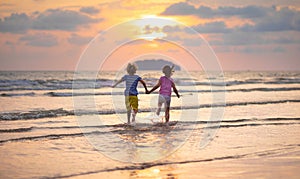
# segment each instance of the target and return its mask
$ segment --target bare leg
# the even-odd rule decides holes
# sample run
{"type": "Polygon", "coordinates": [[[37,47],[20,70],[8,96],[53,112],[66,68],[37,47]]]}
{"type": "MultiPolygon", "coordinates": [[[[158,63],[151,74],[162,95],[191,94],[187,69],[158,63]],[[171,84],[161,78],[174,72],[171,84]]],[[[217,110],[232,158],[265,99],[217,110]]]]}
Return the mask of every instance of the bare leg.
{"type": "Polygon", "coordinates": [[[131,109],[129,101],[129,96],[125,96],[125,104],[127,111],[127,124],[130,124],[131,113],[131,109]]]}
{"type": "Polygon", "coordinates": [[[166,107],[165,110],[165,115],[166,123],[170,122],[169,121],[170,114],[169,116],[170,107],[166,107]]]}
{"type": "Polygon", "coordinates": [[[130,124],[131,110],[128,110],[127,113],[127,118],[128,122],[126,123],[130,124]]]}
{"type": "Polygon", "coordinates": [[[135,122],[135,118],[138,111],[139,110],[133,110],[132,117],[132,122],[134,123],[135,122]]]}
{"type": "Polygon", "coordinates": [[[158,107],[156,113],[159,117],[161,111],[162,103],[158,103],[158,107]]]}

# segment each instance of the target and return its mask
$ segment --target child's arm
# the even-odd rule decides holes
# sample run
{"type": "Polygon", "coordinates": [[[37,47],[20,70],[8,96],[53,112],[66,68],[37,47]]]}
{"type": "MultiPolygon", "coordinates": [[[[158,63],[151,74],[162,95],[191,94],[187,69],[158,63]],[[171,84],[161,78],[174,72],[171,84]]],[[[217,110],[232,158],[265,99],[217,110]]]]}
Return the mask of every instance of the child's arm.
{"type": "Polygon", "coordinates": [[[145,93],[148,94],[149,91],[148,90],[145,82],[141,79],[142,80],[138,80],[141,82],[145,89],[145,93]]]}
{"type": "Polygon", "coordinates": [[[159,79],[158,83],[147,93],[149,94],[156,90],[156,89],[160,87],[161,83],[159,79]]]}
{"type": "Polygon", "coordinates": [[[172,85],[173,91],[174,91],[178,98],[180,98],[180,96],[176,87],[174,83],[172,81],[172,85]]]}
{"type": "Polygon", "coordinates": [[[112,84],[112,88],[116,87],[116,86],[125,80],[121,79],[118,81],[113,85],[112,84]]]}

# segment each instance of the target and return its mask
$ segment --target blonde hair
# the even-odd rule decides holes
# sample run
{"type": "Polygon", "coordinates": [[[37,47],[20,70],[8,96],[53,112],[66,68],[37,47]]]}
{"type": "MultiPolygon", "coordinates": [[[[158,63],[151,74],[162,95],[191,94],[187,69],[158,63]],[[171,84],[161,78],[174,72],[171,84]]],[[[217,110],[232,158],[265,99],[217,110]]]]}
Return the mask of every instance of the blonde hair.
{"type": "Polygon", "coordinates": [[[171,68],[169,65],[165,65],[162,69],[162,72],[166,75],[168,76],[171,75],[172,71],[173,73],[174,71],[173,68],[174,70],[174,66],[173,64],[171,68]]]}
{"type": "Polygon", "coordinates": [[[130,74],[135,74],[137,70],[137,65],[133,63],[128,63],[127,68],[127,73],[130,74]]]}

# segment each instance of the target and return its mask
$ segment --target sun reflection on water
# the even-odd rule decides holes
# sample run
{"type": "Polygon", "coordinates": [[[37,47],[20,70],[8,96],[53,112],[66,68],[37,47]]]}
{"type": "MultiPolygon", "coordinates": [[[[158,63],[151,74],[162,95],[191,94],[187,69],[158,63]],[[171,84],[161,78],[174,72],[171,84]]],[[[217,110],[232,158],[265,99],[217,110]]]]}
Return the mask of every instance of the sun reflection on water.
{"type": "Polygon", "coordinates": [[[135,170],[131,172],[130,173],[130,177],[135,178],[145,178],[162,179],[175,179],[179,178],[177,174],[174,174],[173,170],[175,169],[170,166],[169,167],[165,167],[161,169],[152,167],[153,168],[149,168],[142,170],[135,170]]]}

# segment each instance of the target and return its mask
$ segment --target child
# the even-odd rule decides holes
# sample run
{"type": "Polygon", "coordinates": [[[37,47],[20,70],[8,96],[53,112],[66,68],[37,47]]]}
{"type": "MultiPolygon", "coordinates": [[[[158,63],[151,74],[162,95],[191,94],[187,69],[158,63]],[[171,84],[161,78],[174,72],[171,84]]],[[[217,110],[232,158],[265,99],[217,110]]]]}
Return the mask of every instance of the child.
{"type": "Polygon", "coordinates": [[[148,93],[149,94],[154,91],[160,86],[158,104],[158,108],[156,114],[159,115],[161,110],[162,105],[164,102],[165,108],[165,114],[166,124],[168,124],[170,115],[169,114],[171,98],[171,94],[172,92],[171,88],[173,88],[173,90],[179,99],[180,97],[180,95],[179,95],[175,85],[171,76],[172,75],[174,71],[173,70],[174,66],[170,67],[171,66],[167,65],[163,67],[162,71],[165,75],[160,78],[158,82],[148,93]]]}
{"type": "Polygon", "coordinates": [[[135,117],[138,111],[138,99],[137,97],[138,93],[137,88],[138,82],[141,82],[145,89],[146,93],[148,93],[148,90],[145,83],[140,76],[136,75],[135,74],[137,70],[137,66],[134,64],[129,63],[127,67],[127,71],[128,75],[125,75],[118,81],[112,86],[113,88],[123,81],[125,81],[126,85],[125,92],[124,90],[125,99],[125,103],[127,111],[127,116],[128,124],[130,124],[130,120],[131,114],[132,113],[132,120],[133,126],[135,123],[135,117]]]}

